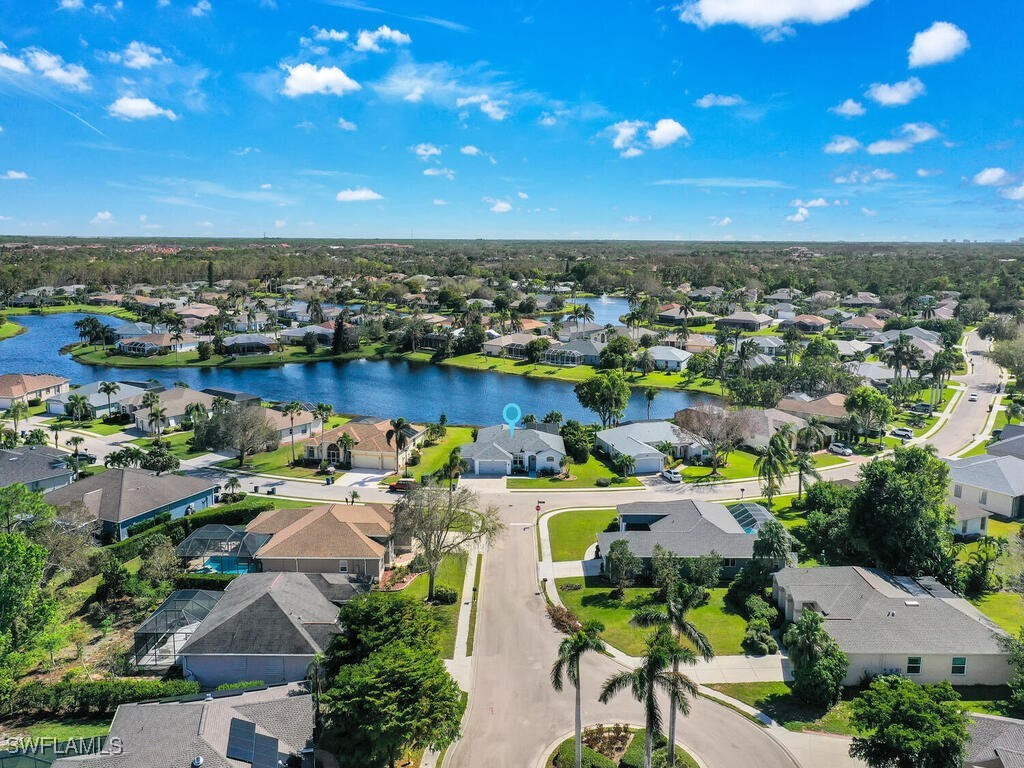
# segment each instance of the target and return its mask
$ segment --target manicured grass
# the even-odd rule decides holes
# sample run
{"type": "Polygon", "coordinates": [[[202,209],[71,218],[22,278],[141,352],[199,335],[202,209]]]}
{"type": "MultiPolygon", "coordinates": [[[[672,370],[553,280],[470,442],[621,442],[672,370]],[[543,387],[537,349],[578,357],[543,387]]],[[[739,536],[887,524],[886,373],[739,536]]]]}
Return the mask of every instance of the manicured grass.
{"type": "MultiPolygon", "coordinates": [[[[730,480],[752,478],[756,476],[756,472],[754,468],[754,463],[757,457],[753,452],[737,450],[729,454],[727,465],[719,468],[718,480],[730,480]]],[[[680,469],[684,482],[708,482],[711,478],[712,468],[703,466],[682,466],[680,469]]]]}
{"type": "Polygon", "coordinates": [[[467,642],[466,655],[472,657],[475,640],[477,617],[480,595],[480,584],[482,576],[483,558],[483,554],[477,553],[475,563],[475,569],[473,587],[473,593],[471,597],[472,603],[469,618],[469,624],[467,636],[467,642]]]}
{"type": "Polygon", "coordinates": [[[437,472],[448,460],[453,449],[460,446],[473,442],[473,430],[468,427],[457,427],[447,426],[446,435],[442,441],[434,445],[422,449],[420,463],[410,469],[417,480],[421,480],[423,475],[428,475],[437,472]]]}
{"type": "Polygon", "coordinates": [[[976,607],[990,619],[1011,634],[1016,635],[1024,624],[1024,597],[1019,594],[1010,592],[994,592],[971,601],[976,607]]]}
{"type": "Polygon", "coordinates": [[[553,561],[573,561],[582,559],[588,547],[595,543],[597,534],[606,531],[617,516],[616,509],[601,509],[597,510],[573,510],[558,513],[548,518],[547,523],[551,545],[553,561]]]}
{"type": "MultiPolygon", "coordinates": [[[[597,479],[602,478],[610,480],[617,475],[615,471],[597,457],[591,455],[585,464],[573,464],[571,470],[572,479],[568,480],[557,476],[532,478],[524,477],[514,477],[506,479],[508,489],[555,489],[592,488],[597,487],[597,479]]],[[[614,483],[608,486],[612,488],[627,487],[636,487],[642,485],[638,478],[631,476],[626,478],[620,483],[614,483]]]]}
{"type": "MultiPolygon", "coordinates": [[[[645,650],[644,639],[649,631],[632,625],[630,620],[637,609],[652,602],[655,589],[638,587],[626,589],[626,598],[621,602],[612,600],[610,596],[611,589],[602,578],[568,578],[555,580],[562,602],[582,620],[600,620],[606,627],[601,636],[609,643],[629,655],[640,655],[645,650]],[[583,589],[566,591],[563,586],[570,583],[583,584],[583,589]]],[[[724,606],[725,588],[711,589],[710,603],[690,612],[690,619],[708,638],[717,655],[736,655],[744,653],[741,646],[746,627],[745,620],[724,606]]]]}
{"type": "Polygon", "coordinates": [[[35,738],[46,739],[52,739],[58,742],[65,742],[75,739],[86,739],[94,737],[107,735],[111,721],[110,717],[91,718],[87,717],[69,717],[60,718],[58,717],[20,722],[0,726],[0,730],[10,736],[18,735],[35,738]]]}
{"type": "MultiPolygon", "coordinates": [[[[169,449],[170,453],[180,459],[193,458],[208,453],[208,451],[194,449],[189,441],[194,436],[190,430],[186,432],[178,432],[163,436],[160,441],[169,449]]],[[[153,446],[154,438],[138,438],[130,442],[146,450],[153,446]]]]}
{"type": "Polygon", "coordinates": [[[134,425],[130,423],[125,425],[107,424],[101,419],[79,422],[73,422],[65,418],[57,417],[43,422],[48,426],[55,423],[60,424],[63,431],[74,430],[87,432],[102,436],[107,436],[117,434],[134,425]]]}
{"type": "MultiPolygon", "coordinates": [[[[630,765],[639,765],[643,763],[644,752],[646,747],[646,738],[643,732],[631,729],[634,735],[623,754],[621,759],[630,765]]],[[[560,744],[549,756],[545,768],[554,768],[554,760],[557,755],[562,754],[561,763],[563,767],[571,766],[575,753],[575,737],[571,737],[560,744]],[[570,762],[565,763],[567,756],[570,762]]],[[[682,768],[698,768],[698,764],[694,759],[682,746],[677,744],[675,752],[676,765],[682,768]]],[[[583,750],[584,765],[587,765],[587,756],[593,752],[584,745],[583,750]]],[[[655,741],[655,745],[661,742],[655,741]]]]}
{"type": "Polygon", "coordinates": [[[763,712],[790,731],[819,731],[842,735],[854,735],[855,731],[850,721],[850,710],[849,701],[856,689],[847,689],[844,693],[844,699],[835,707],[826,711],[806,705],[794,697],[788,684],[780,681],[774,682],[719,683],[710,684],[709,687],[763,712]]]}
{"type": "Polygon", "coordinates": [[[11,321],[5,321],[0,327],[0,341],[16,336],[26,331],[26,327],[11,321]]]}
{"type": "MultiPolygon", "coordinates": [[[[291,466],[292,454],[292,446],[290,437],[285,437],[276,450],[247,456],[245,466],[240,469],[258,474],[272,475],[295,478],[315,478],[318,474],[318,466],[291,466]]],[[[313,435],[302,440],[296,439],[294,455],[298,461],[304,456],[304,445],[313,435]]],[[[217,462],[216,466],[226,469],[239,469],[237,457],[217,462]]],[[[327,431],[348,422],[349,418],[342,416],[335,416],[328,422],[327,431]]],[[[317,430],[315,437],[319,436],[320,430],[317,430]]],[[[336,472],[335,477],[339,476],[341,472],[336,472]]]]}
{"type": "MultiPolygon", "coordinates": [[[[452,605],[440,605],[431,607],[438,622],[438,641],[443,657],[449,659],[454,657],[458,617],[462,598],[462,591],[466,572],[468,556],[465,552],[443,558],[435,580],[435,587],[443,585],[456,590],[460,598],[452,605]]],[[[426,599],[429,587],[427,574],[420,574],[401,593],[422,600],[426,599]]]]}
{"type": "Polygon", "coordinates": [[[257,367],[273,367],[288,363],[304,363],[361,359],[382,359],[386,357],[400,357],[401,353],[394,351],[390,345],[383,343],[362,344],[359,350],[333,355],[329,348],[318,348],[314,353],[308,353],[303,346],[285,346],[282,352],[263,355],[212,355],[206,360],[200,360],[198,351],[193,351],[141,357],[117,354],[108,355],[108,350],[93,349],[91,345],[77,345],[71,353],[77,361],[84,364],[124,367],[227,367],[234,368],[257,367]]]}
{"type": "Polygon", "coordinates": [[[51,306],[37,308],[29,307],[14,307],[3,309],[0,313],[10,316],[37,315],[44,315],[68,313],[81,313],[99,315],[107,315],[129,320],[134,320],[138,319],[134,313],[122,307],[115,307],[78,304],[51,306]]]}

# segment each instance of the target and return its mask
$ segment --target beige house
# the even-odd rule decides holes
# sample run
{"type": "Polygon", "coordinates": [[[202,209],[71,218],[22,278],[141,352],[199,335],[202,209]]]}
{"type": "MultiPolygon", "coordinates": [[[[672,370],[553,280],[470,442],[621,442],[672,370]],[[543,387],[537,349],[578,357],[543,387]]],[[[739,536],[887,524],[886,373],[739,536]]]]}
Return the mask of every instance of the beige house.
{"type": "Polygon", "coordinates": [[[407,464],[411,452],[424,440],[425,428],[420,425],[408,424],[404,432],[408,445],[398,453],[398,464],[396,468],[395,441],[387,442],[387,432],[391,429],[389,420],[367,418],[351,421],[327,432],[322,436],[315,436],[305,444],[305,459],[313,461],[325,461],[334,466],[386,470],[396,470],[407,464]],[[347,434],[353,441],[353,447],[346,449],[341,438],[347,434]]]}
{"type": "Polygon", "coordinates": [[[13,402],[26,402],[36,399],[43,400],[67,393],[69,389],[69,378],[50,374],[28,374],[12,373],[0,375],[0,409],[7,410],[13,402]]]}
{"type": "Polygon", "coordinates": [[[806,419],[813,417],[817,417],[831,426],[837,426],[849,416],[845,406],[846,400],[846,395],[841,393],[833,393],[815,398],[799,393],[783,399],[777,405],[778,410],[806,419]]]}
{"type": "Polygon", "coordinates": [[[950,487],[949,500],[957,509],[957,525],[953,532],[966,536],[983,535],[987,532],[987,518],[993,514],[1007,518],[1020,519],[1024,514],[1024,460],[1013,456],[999,456],[981,455],[967,458],[948,461],[950,469],[950,487]]]}

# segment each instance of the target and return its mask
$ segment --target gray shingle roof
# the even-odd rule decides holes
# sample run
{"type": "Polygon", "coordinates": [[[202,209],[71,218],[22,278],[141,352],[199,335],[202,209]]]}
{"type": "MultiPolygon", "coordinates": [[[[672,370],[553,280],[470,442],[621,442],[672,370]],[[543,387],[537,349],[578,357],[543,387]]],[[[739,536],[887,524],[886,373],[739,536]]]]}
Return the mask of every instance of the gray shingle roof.
{"type": "Polygon", "coordinates": [[[27,485],[36,482],[53,478],[64,477],[70,478],[73,473],[63,464],[68,454],[41,445],[34,447],[22,446],[17,448],[0,450],[0,488],[15,483],[23,483],[27,485]]]}
{"type": "Polygon", "coordinates": [[[612,542],[626,538],[632,553],[642,558],[649,558],[655,545],[659,544],[681,557],[690,558],[708,554],[713,551],[724,558],[749,559],[752,555],[752,550],[756,535],[746,533],[723,504],[686,499],[681,501],[659,502],[641,502],[619,505],[617,510],[624,520],[629,516],[660,517],[656,522],[650,523],[650,531],[627,531],[598,534],[598,541],[603,552],[607,552],[612,542]]]}
{"type": "Polygon", "coordinates": [[[984,489],[1014,497],[1024,495],[1024,460],[1011,455],[999,456],[981,455],[957,460],[947,460],[950,467],[950,477],[953,482],[984,489]]]}
{"type": "Polygon", "coordinates": [[[981,763],[1006,768],[1015,768],[1024,763],[1024,721],[1010,718],[971,713],[968,728],[971,737],[966,764],[973,765],[981,763]]]}
{"type": "Polygon", "coordinates": [[[651,420],[628,423],[598,432],[596,437],[619,453],[636,458],[660,454],[656,446],[664,441],[674,445],[687,445],[694,441],[678,426],[666,421],[651,420]]]}
{"type": "Polygon", "coordinates": [[[217,486],[213,482],[189,476],[175,475],[156,475],[147,471],[135,469],[113,469],[82,479],[72,485],[52,492],[47,498],[48,503],[57,506],[83,505],[100,520],[116,523],[131,519],[152,510],[179,502],[194,495],[213,490],[217,486]]]}
{"type": "Polygon", "coordinates": [[[508,425],[499,425],[482,428],[478,431],[477,438],[473,444],[464,446],[461,453],[464,458],[477,460],[506,459],[517,453],[532,453],[549,450],[565,454],[564,442],[560,435],[547,432],[540,428],[517,427],[511,435],[508,425]]]}

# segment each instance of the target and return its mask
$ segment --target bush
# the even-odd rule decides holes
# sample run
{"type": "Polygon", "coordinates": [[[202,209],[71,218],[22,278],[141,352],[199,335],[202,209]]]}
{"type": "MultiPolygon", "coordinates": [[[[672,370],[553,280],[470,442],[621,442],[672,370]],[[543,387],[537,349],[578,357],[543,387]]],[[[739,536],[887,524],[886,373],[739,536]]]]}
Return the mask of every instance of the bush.
{"type": "Polygon", "coordinates": [[[261,680],[252,680],[248,681],[241,681],[232,683],[228,683],[217,686],[215,690],[219,691],[234,690],[238,690],[252,688],[261,688],[266,687],[266,683],[261,680]]]}
{"type": "Polygon", "coordinates": [[[583,586],[582,584],[575,582],[569,582],[560,587],[563,591],[577,591],[582,590],[583,586]]]}
{"type": "MultiPolygon", "coordinates": [[[[615,768],[615,763],[606,757],[584,745],[582,752],[582,768],[615,768]]],[[[554,759],[554,765],[558,768],[575,768],[575,744],[574,739],[570,739],[561,745],[554,759]]]]}
{"type": "Polygon", "coordinates": [[[744,649],[750,653],[757,655],[775,654],[778,650],[778,645],[771,633],[770,625],[763,619],[754,619],[749,622],[742,644],[744,649]]]}
{"type": "Polygon", "coordinates": [[[435,586],[434,593],[434,600],[437,604],[446,605],[454,605],[458,600],[459,596],[457,590],[453,588],[445,586],[435,586]]]}
{"type": "Polygon", "coordinates": [[[237,576],[236,574],[202,573],[187,573],[176,577],[174,581],[174,588],[179,590],[184,589],[198,589],[218,591],[223,591],[237,576]]]}
{"type": "MultiPolygon", "coordinates": [[[[621,768],[643,768],[644,764],[646,741],[646,733],[642,732],[635,735],[622,757],[619,764],[621,768]]],[[[656,751],[667,745],[667,739],[660,734],[656,734],[654,745],[656,751]]],[[[679,762],[677,752],[677,765],[679,762]]]]}
{"type": "Polygon", "coordinates": [[[751,595],[746,601],[743,614],[750,622],[759,620],[763,621],[770,626],[775,626],[779,622],[780,616],[778,609],[758,595],[751,595]]]}
{"type": "Polygon", "coordinates": [[[547,607],[547,612],[550,620],[554,628],[561,633],[567,635],[571,634],[577,631],[581,628],[581,623],[577,616],[568,608],[559,605],[549,604],[547,607]]]}
{"type": "Polygon", "coordinates": [[[602,488],[610,486],[610,480],[605,477],[600,477],[596,479],[595,484],[598,487],[602,487],[602,488]]]}
{"type": "Polygon", "coordinates": [[[127,530],[128,537],[134,536],[141,533],[168,522],[171,520],[171,513],[168,511],[157,514],[152,517],[129,526],[127,530]]]}
{"type": "Polygon", "coordinates": [[[33,713],[43,715],[67,715],[112,714],[120,704],[149,700],[192,695],[199,693],[200,687],[198,683],[183,680],[165,681],[146,679],[114,679],[110,680],[88,681],[69,680],[50,685],[39,682],[30,683],[13,690],[2,706],[7,713],[33,713]]]}

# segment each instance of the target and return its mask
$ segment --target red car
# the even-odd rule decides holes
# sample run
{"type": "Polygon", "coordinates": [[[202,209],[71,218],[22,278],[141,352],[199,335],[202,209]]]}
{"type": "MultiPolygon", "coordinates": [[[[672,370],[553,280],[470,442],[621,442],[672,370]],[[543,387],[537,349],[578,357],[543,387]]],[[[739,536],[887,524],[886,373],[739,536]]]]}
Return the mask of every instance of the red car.
{"type": "Polygon", "coordinates": [[[390,486],[390,491],[401,493],[406,493],[420,487],[421,484],[410,478],[403,478],[398,480],[390,486]]]}

